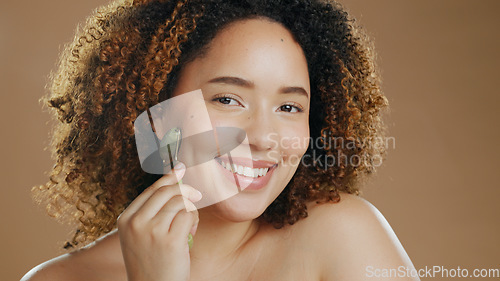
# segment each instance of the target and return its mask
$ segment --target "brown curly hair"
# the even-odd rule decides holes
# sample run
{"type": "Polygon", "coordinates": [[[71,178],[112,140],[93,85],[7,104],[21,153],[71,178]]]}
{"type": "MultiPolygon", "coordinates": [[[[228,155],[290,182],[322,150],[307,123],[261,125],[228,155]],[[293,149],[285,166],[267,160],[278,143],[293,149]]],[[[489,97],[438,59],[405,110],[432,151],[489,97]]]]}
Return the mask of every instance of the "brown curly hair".
{"type": "Polygon", "coordinates": [[[313,140],[320,140],[319,145],[310,145],[305,155],[315,157],[304,157],[295,175],[283,191],[259,218],[279,228],[307,217],[306,203],[310,201],[340,201],[339,191],[358,194],[359,178],[375,171],[374,157],[384,158],[385,148],[375,143],[383,137],[385,132],[381,116],[382,109],[387,106],[387,100],[381,92],[372,44],[356,23],[339,4],[328,0],[138,0],[131,2],[116,2],[99,9],[79,28],[73,42],[64,48],[57,71],[51,75],[50,93],[44,100],[60,121],[54,130],[52,140],[53,156],[56,161],[47,184],[33,188],[35,198],[45,202],[50,215],[76,222],[77,231],[69,245],[85,244],[112,230],[119,215],[136,196],[160,177],[145,173],[140,166],[134,136],[134,122],[137,116],[148,108],[168,98],[175,87],[178,76],[183,66],[203,54],[210,42],[221,29],[235,21],[253,18],[265,18],[280,23],[288,29],[302,47],[308,63],[311,87],[310,134],[313,140]],[[338,161],[334,164],[317,159],[352,159],[353,155],[366,161],[338,161]],[[330,144],[332,139],[346,142],[330,144]]]}

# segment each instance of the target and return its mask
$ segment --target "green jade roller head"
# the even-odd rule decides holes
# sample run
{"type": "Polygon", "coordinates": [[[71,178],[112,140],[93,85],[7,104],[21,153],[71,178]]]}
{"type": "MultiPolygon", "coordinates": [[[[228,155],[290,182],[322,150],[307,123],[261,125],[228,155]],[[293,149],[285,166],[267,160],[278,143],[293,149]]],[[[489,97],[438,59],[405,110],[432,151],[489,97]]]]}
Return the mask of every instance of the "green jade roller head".
{"type": "MultiPolygon", "coordinates": [[[[167,167],[168,164],[172,170],[174,166],[178,159],[178,155],[182,138],[182,134],[180,128],[174,127],[167,132],[164,136],[161,141],[159,150],[160,156],[163,161],[163,166],[167,167]]],[[[190,250],[193,245],[193,237],[191,233],[189,233],[187,242],[190,250]]],[[[182,184],[182,178],[179,182],[179,184],[182,184]]]]}

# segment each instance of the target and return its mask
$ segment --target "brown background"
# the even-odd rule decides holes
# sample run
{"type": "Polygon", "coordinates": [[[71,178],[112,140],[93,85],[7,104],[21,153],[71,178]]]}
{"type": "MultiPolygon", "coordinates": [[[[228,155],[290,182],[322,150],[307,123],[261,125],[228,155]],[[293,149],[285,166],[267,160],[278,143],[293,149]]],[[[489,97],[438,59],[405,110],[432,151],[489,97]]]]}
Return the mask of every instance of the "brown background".
{"type": "MultiPolygon", "coordinates": [[[[427,0],[423,1],[391,0],[362,1],[344,0],[345,4],[375,38],[384,80],[384,90],[391,103],[392,112],[389,117],[390,133],[396,140],[396,147],[389,152],[387,161],[373,181],[365,187],[365,195],[388,219],[417,268],[440,265],[450,268],[500,268],[500,191],[498,181],[500,136],[497,109],[500,104],[499,78],[500,52],[500,1],[427,0]]],[[[38,100],[43,95],[48,73],[53,67],[62,44],[71,39],[75,26],[96,7],[107,2],[103,0],[64,0],[29,1],[3,1],[0,5],[0,66],[2,143],[1,147],[3,192],[1,199],[1,244],[0,259],[2,280],[17,280],[34,265],[62,253],[61,246],[70,230],[49,218],[30,199],[30,187],[46,182],[46,174],[52,164],[49,153],[44,149],[48,144],[49,114],[43,112],[38,100]]]]}

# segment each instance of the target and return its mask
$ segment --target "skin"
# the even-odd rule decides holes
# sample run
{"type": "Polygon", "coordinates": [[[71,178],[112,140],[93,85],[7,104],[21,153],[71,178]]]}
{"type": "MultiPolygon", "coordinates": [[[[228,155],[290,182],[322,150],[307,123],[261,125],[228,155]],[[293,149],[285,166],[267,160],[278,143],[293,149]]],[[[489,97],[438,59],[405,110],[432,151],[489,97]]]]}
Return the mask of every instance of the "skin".
{"type": "Polygon", "coordinates": [[[310,92],[307,64],[301,48],[286,29],[279,24],[259,19],[236,22],[218,34],[212,42],[206,55],[188,64],[182,72],[174,96],[201,88],[213,126],[235,126],[245,129],[248,137],[242,145],[250,148],[254,159],[279,162],[268,184],[259,191],[244,191],[228,199],[197,211],[187,212],[184,208],[200,200],[196,190],[196,180],[182,169],[163,177],[137,198],[119,218],[118,229],[81,250],[61,256],[38,266],[28,273],[22,280],[272,280],[378,280],[366,276],[366,267],[383,268],[414,267],[391,228],[378,210],[364,199],[348,194],[341,194],[341,202],[336,204],[308,204],[308,218],[278,230],[255,220],[280,193],[298,168],[292,159],[305,153],[307,146],[281,146],[267,136],[271,134],[285,140],[294,137],[308,137],[309,96],[310,92]],[[223,76],[237,77],[252,82],[253,86],[230,83],[208,83],[214,78],[223,76]],[[190,232],[194,234],[194,246],[189,252],[185,238],[190,232]],[[181,178],[192,185],[174,185],[181,178]],[[283,93],[288,86],[296,90],[283,93]],[[221,93],[231,95],[220,98],[221,93]]]}

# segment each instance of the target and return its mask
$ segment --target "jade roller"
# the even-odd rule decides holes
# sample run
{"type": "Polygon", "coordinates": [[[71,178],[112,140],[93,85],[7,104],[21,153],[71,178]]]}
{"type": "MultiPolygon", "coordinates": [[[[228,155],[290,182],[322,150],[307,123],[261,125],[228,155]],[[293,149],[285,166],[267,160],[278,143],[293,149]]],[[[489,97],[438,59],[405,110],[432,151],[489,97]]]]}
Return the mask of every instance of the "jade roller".
{"type": "MultiPolygon", "coordinates": [[[[175,127],[169,130],[164,136],[161,141],[159,146],[160,146],[159,150],[160,156],[163,162],[164,167],[170,166],[170,169],[173,169],[175,164],[178,160],[178,155],[180,147],[182,136],[180,128],[175,127]]],[[[193,237],[190,232],[188,235],[188,244],[190,250],[193,245],[193,237]]],[[[182,185],[182,179],[177,183],[182,185]]]]}
{"type": "MultiPolygon", "coordinates": [[[[180,147],[182,135],[180,128],[174,127],[165,134],[160,142],[159,147],[159,151],[164,167],[170,166],[170,169],[173,169],[175,164],[178,160],[178,155],[180,147]]],[[[182,179],[181,181],[178,183],[182,183],[182,179]]]]}

